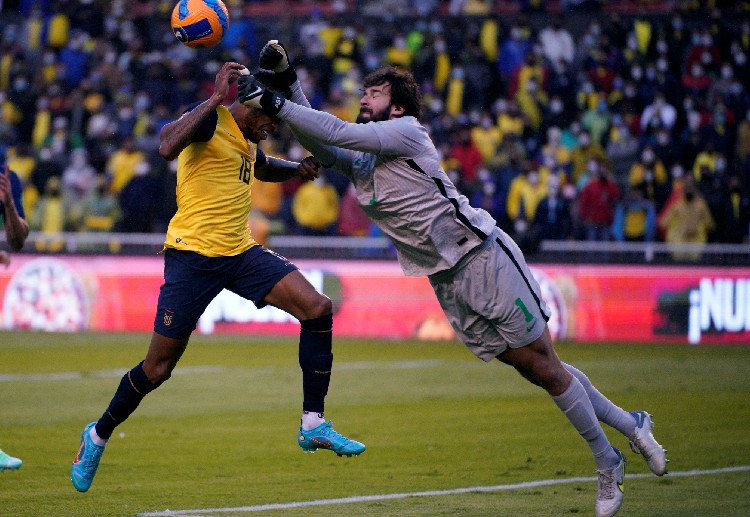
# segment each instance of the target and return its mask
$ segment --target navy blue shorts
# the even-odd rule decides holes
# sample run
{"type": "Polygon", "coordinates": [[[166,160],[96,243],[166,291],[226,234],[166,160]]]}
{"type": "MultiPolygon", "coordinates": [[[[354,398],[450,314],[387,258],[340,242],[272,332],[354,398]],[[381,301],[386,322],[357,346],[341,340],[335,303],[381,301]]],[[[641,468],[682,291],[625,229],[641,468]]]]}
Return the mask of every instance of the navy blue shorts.
{"type": "Polygon", "coordinates": [[[164,284],[161,286],[153,331],[170,338],[181,339],[188,337],[195,328],[200,317],[210,302],[225,288],[252,302],[259,308],[267,305],[261,301],[275,285],[288,274],[298,268],[287,259],[267,249],[259,244],[240,254],[230,257],[207,257],[193,252],[167,249],[164,255],[164,284]]]}

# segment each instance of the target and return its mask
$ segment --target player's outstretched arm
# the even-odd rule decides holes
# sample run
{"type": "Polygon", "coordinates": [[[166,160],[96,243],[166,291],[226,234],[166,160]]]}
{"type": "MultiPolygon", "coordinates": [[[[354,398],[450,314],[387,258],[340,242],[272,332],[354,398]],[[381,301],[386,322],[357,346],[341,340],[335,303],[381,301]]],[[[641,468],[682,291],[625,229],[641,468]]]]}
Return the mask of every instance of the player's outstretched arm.
{"type": "Polygon", "coordinates": [[[300,163],[289,161],[274,157],[267,156],[264,164],[260,165],[256,164],[255,173],[255,178],[262,181],[269,182],[282,182],[295,177],[300,177],[305,180],[312,180],[318,177],[321,167],[321,163],[317,158],[310,156],[303,159],[300,163]]]}
{"type": "Polygon", "coordinates": [[[214,92],[211,97],[189,112],[184,114],[178,119],[165,125],[161,130],[159,152],[162,157],[170,161],[176,158],[191,142],[191,138],[203,120],[223,102],[229,90],[229,86],[239,77],[248,73],[246,66],[234,62],[226,62],[216,75],[214,92]]]}

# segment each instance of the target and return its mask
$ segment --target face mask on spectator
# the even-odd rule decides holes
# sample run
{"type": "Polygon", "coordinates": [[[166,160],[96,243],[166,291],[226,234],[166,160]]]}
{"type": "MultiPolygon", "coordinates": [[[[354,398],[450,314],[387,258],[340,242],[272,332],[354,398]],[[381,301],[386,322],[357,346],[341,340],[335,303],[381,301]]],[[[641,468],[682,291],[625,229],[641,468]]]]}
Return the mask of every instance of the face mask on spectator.
{"type": "Polygon", "coordinates": [[[659,72],[663,73],[667,71],[669,66],[667,60],[663,58],[661,58],[657,60],[656,64],[656,68],[659,72]]]}
{"type": "Polygon", "coordinates": [[[19,92],[22,92],[26,90],[28,86],[28,81],[24,78],[18,78],[14,81],[13,85],[14,89],[15,90],[19,92]]]}
{"type": "Polygon", "coordinates": [[[633,67],[631,70],[631,77],[635,80],[637,81],[641,79],[643,75],[642,69],[639,67],[633,67]]]}

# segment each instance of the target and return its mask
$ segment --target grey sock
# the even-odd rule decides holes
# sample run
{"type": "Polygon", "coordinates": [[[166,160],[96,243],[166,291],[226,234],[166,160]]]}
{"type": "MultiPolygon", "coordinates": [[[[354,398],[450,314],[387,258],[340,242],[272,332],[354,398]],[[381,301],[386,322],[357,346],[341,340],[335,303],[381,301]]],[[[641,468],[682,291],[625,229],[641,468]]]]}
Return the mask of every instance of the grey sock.
{"type": "Polygon", "coordinates": [[[598,469],[610,468],[619,460],[610,443],[599,423],[591,403],[581,382],[574,376],[569,387],[560,395],[551,398],[564,413],[579,433],[588,443],[592,451],[598,469]]]}
{"type": "Polygon", "coordinates": [[[590,401],[593,407],[598,420],[614,428],[630,439],[635,429],[635,420],[631,414],[613,403],[598,391],[584,373],[571,365],[563,362],[564,367],[573,375],[578,379],[583,386],[590,401]]]}

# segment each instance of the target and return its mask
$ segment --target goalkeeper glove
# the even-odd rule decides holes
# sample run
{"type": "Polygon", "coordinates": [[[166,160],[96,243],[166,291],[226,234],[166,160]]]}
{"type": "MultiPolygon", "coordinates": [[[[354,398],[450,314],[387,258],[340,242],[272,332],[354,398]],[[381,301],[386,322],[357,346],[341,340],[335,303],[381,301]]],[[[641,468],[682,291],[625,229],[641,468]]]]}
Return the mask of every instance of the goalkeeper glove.
{"type": "Polygon", "coordinates": [[[270,40],[265,44],[260,53],[259,60],[259,70],[255,75],[260,82],[269,88],[286,93],[288,93],[291,86],[297,80],[297,76],[296,72],[289,61],[288,55],[284,46],[276,40],[270,40]]]}
{"type": "Polygon", "coordinates": [[[269,116],[276,117],[282,106],[284,105],[285,99],[281,94],[271,91],[258,81],[253,75],[248,76],[242,76],[238,78],[238,100],[243,104],[252,107],[260,109],[269,116]]]}

